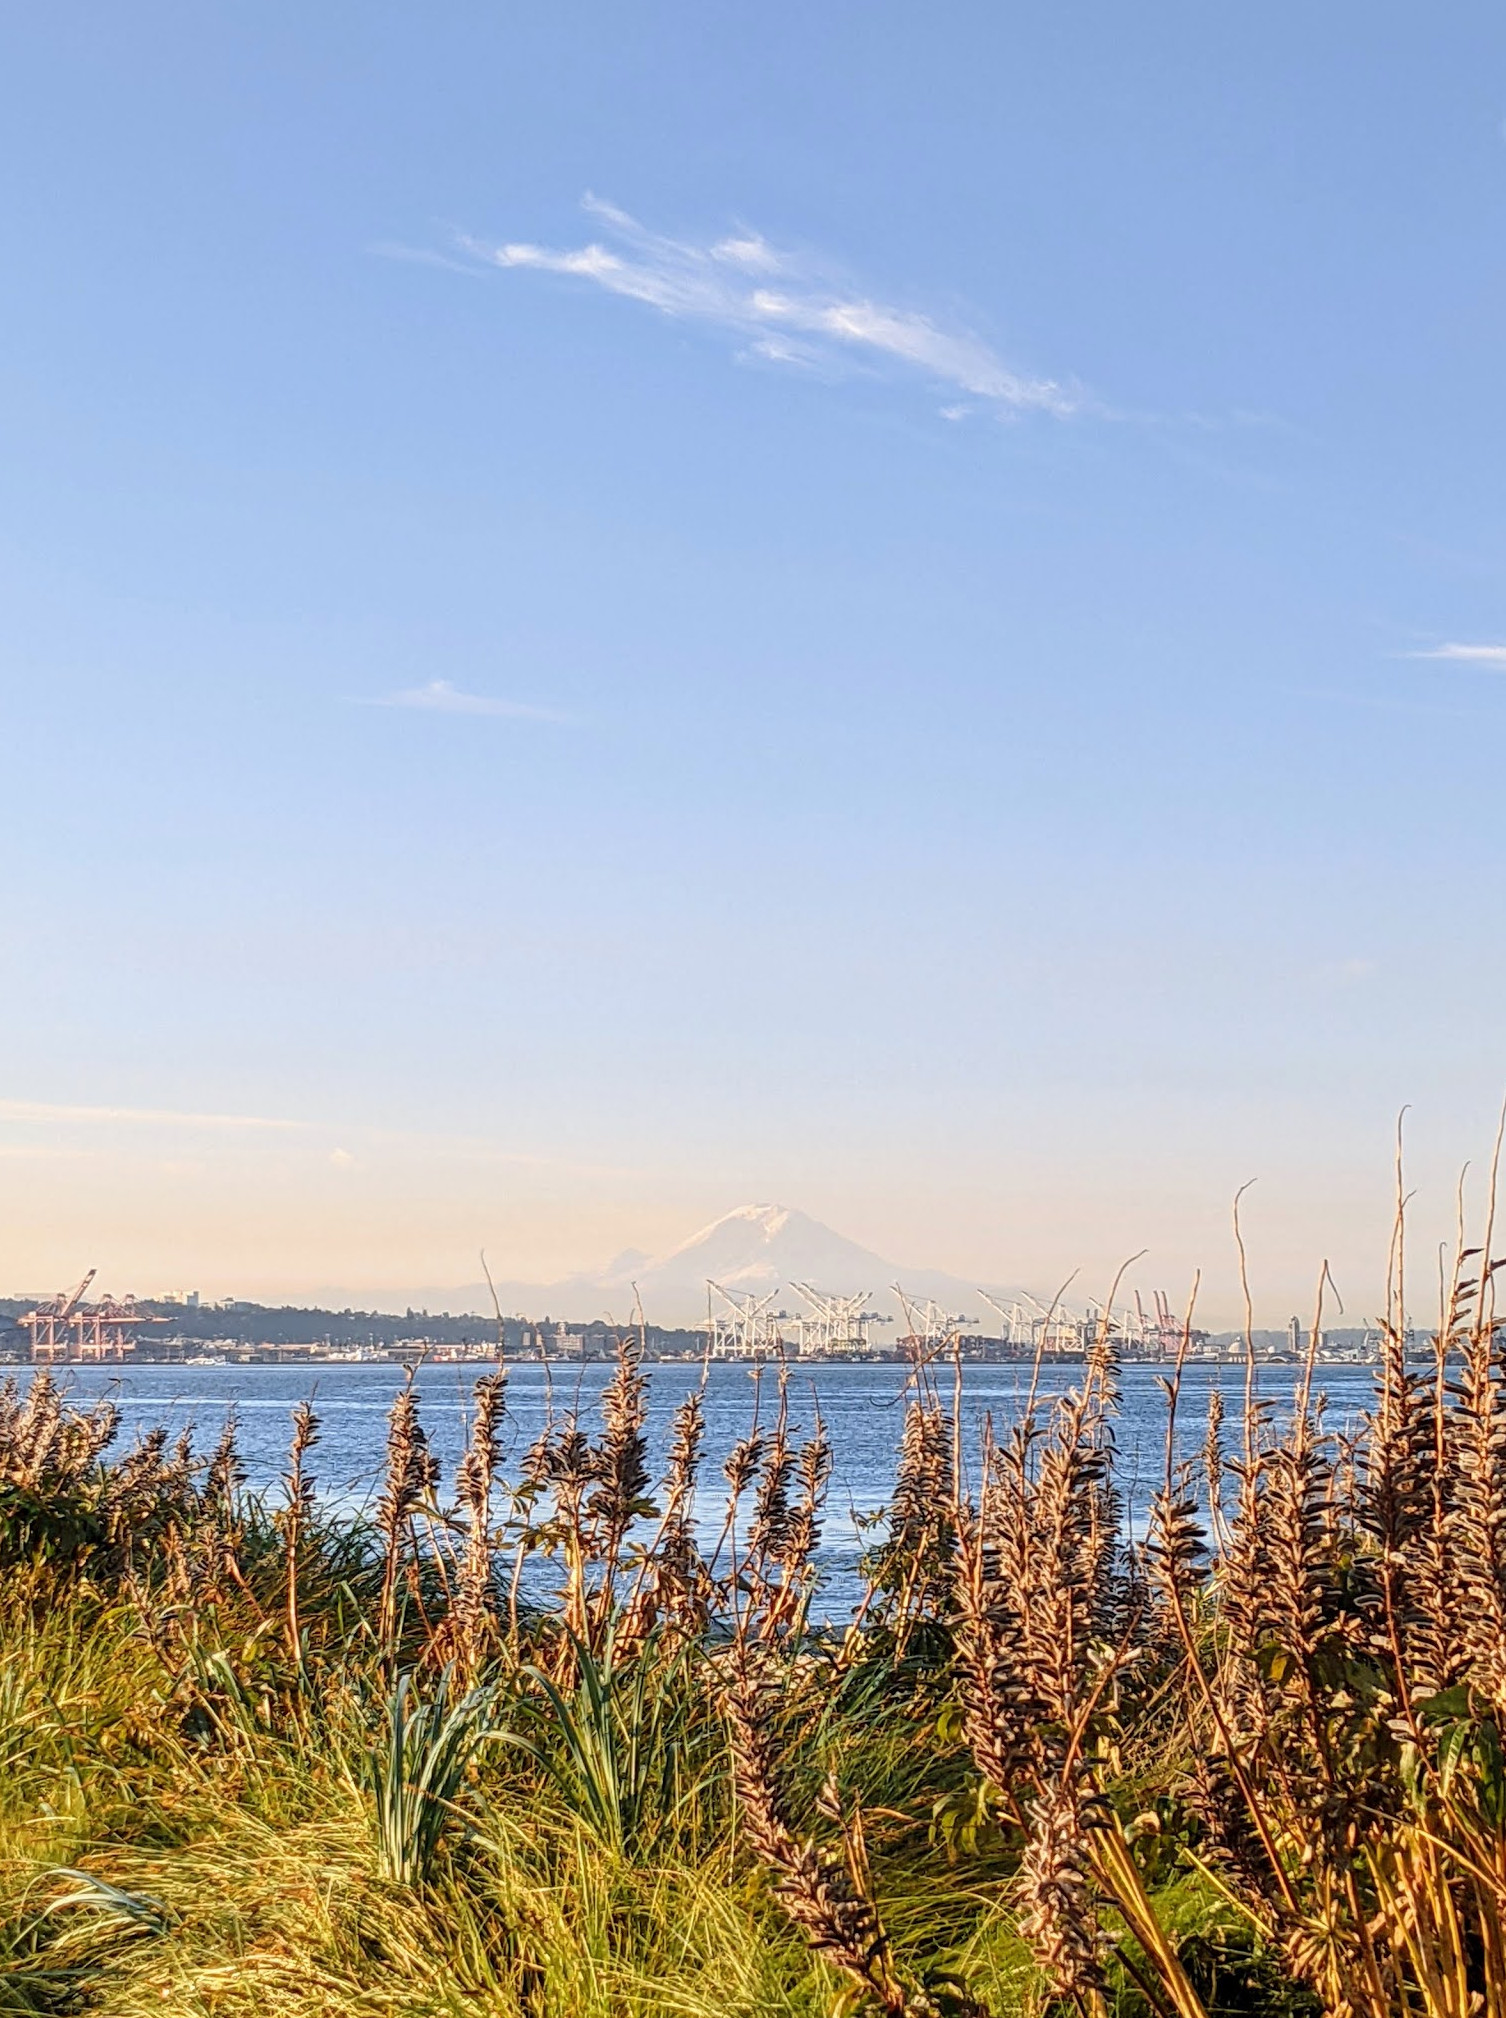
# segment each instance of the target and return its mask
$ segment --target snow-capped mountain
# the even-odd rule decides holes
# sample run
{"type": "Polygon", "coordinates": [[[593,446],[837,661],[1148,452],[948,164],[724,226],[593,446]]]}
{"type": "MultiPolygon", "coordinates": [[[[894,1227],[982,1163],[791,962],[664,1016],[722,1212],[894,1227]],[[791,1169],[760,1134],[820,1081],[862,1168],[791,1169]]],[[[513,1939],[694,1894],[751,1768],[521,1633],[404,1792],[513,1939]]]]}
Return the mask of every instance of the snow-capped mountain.
{"type": "MultiPolygon", "coordinates": [[[[906,1267],[879,1256],[804,1213],[779,1204],[748,1204],[732,1209],[662,1255],[625,1252],[599,1273],[584,1273],[552,1284],[497,1283],[503,1308],[579,1321],[609,1314],[621,1321],[630,1317],[636,1288],[648,1322],[671,1326],[705,1321],[709,1280],[732,1294],[780,1292],[780,1304],[794,1312],[803,1307],[795,1285],[802,1282],[831,1295],[867,1292],[873,1308],[900,1318],[903,1312],[891,1286],[897,1282],[911,1299],[933,1299],[952,1313],[977,1320],[981,1330],[991,1328],[996,1320],[972,1283],[939,1271],[906,1267]]],[[[484,1282],[457,1289],[415,1292],[411,1300],[420,1307],[486,1310],[491,1300],[484,1282]]],[[[994,1291],[1004,1300],[1021,1293],[1013,1289],[994,1291]]]]}
{"type": "Polygon", "coordinates": [[[744,1205],[720,1217],[665,1254],[643,1263],[630,1273],[647,1302],[650,1296],[678,1301],[687,1296],[697,1297],[703,1310],[708,1278],[730,1291],[762,1293],[799,1281],[813,1282],[835,1294],[880,1289],[895,1272],[877,1256],[800,1211],[777,1205],[744,1205]]]}

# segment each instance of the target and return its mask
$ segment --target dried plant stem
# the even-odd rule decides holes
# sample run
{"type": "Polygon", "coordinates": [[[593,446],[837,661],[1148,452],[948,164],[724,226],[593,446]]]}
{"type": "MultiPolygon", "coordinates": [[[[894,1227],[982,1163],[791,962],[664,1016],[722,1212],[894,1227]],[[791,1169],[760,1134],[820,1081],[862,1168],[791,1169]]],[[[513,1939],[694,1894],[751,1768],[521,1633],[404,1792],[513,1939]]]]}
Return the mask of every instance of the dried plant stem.
{"type": "Polygon", "coordinates": [[[397,1593],[415,1516],[430,1496],[439,1474],[420,1423],[413,1374],[411,1367],[389,1413],[385,1480],[377,1505],[377,1527],[383,1550],[382,1579],[378,1606],[377,1637],[386,1660],[395,1656],[397,1621],[397,1593]]]}
{"type": "Polygon", "coordinates": [[[299,1609],[299,1580],[303,1538],[313,1506],[313,1482],[306,1469],[306,1458],[319,1439],[319,1422],[309,1402],[299,1402],[293,1412],[294,1428],[290,1446],[288,1471],[285,1478],[286,1500],[284,1515],[285,1587],[284,1616],[286,1649],[289,1660],[299,1669],[304,1664],[299,1609]]]}

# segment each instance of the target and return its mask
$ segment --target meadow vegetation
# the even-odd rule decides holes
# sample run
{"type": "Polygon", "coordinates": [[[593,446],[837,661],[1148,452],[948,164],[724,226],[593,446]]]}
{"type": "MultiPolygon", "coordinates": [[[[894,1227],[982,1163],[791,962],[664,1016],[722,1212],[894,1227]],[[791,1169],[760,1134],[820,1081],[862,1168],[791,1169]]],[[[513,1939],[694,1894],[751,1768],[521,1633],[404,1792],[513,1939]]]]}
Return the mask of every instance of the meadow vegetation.
{"type": "Polygon", "coordinates": [[[1431,1362],[1408,1361],[1399,1262],[1371,1412],[1358,1430],[1333,1430],[1309,1373],[1278,1417],[1252,1396],[1231,1437],[1215,1403],[1196,1462],[1182,1461],[1180,1372],[1168,1379],[1166,1469],[1145,1524],[1127,1524],[1116,1479],[1114,1338],[1106,1328],[1075,1389],[963,1443],[946,1362],[914,1365],[891,1506],[866,1560],[866,1596],[850,1624],[821,1624],[810,1605],[831,1454],[820,1422],[797,1434],[778,1369],[715,1489],[725,1514],[697,1521],[704,1423],[697,1393],[680,1406],[663,1477],[648,1474],[645,1376],[628,1340],[595,1422],[560,1411],[504,1480],[505,1373],[477,1382],[464,1463],[444,1494],[410,1381],[391,1410],[383,1490],[366,1519],[335,1518],[315,1492],[319,1420],[297,1410],[282,1489],[247,1492],[231,1426],[207,1456],[157,1434],[119,1454],[114,1409],[79,1405],[43,1371],[0,1397],[0,2013],[493,2015],[503,2018],[688,2018],[876,2012],[911,2018],[1076,2010],[1084,2018],[1333,2013],[1335,2018],[1506,2018],[1506,1374],[1485,1265],[1465,1251],[1446,1285],[1431,1362]]]}

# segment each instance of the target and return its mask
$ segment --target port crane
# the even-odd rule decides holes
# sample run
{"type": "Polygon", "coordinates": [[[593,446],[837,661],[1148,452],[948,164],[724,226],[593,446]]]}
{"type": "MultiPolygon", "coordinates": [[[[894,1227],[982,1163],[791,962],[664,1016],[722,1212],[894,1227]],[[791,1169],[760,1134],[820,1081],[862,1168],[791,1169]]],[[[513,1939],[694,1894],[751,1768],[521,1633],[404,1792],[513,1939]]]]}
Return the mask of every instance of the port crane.
{"type": "Polygon", "coordinates": [[[799,1353],[802,1358],[854,1356],[866,1353],[870,1348],[869,1327],[893,1321],[865,1308],[870,1293],[866,1290],[850,1296],[827,1295],[804,1283],[792,1282],[792,1286],[810,1308],[811,1316],[799,1319],[799,1353]]]}
{"type": "Polygon", "coordinates": [[[762,1359],[780,1356],[784,1343],[780,1327],[787,1313],[771,1309],[777,1299],[777,1288],[760,1296],[754,1292],[734,1292],[707,1278],[707,1334],[709,1356],[715,1359],[762,1359]]]}
{"type": "Polygon", "coordinates": [[[897,1343],[911,1353],[930,1354],[958,1335],[964,1327],[979,1322],[975,1318],[946,1310],[931,1297],[922,1301],[910,1298],[898,1282],[890,1285],[903,1310],[908,1332],[897,1343]]]}
{"type": "Polygon", "coordinates": [[[17,1323],[30,1334],[31,1359],[41,1362],[91,1362],[122,1359],[136,1348],[136,1334],[143,1324],[166,1324],[170,1320],[138,1312],[133,1298],[118,1300],[108,1295],[96,1302],[84,1301],[98,1271],[92,1267],[72,1291],[65,1291],[20,1317],[17,1323]]]}
{"type": "Polygon", "coordinates": [[[71,1292],[63,1290],[48,1302],[21,1316],[18,1323],[30,1332],[32,1360],[68,1358],[67,1324],[95,1278],[98,1269],[91,1268],[71,1292]]]}
{"type": "Polygon", "coordinates": [[[1016,1351],[1032,1351],[1039,1342],[1046,1349],[1057,1344],[1062,1325],[1067,1322],[1059,1308],[1053,1311],[1026,1291],[1007,1307],[987,1292],[979,1291],[980,1298],[1002,1319],[1004,1341],[1016,1351]]]}

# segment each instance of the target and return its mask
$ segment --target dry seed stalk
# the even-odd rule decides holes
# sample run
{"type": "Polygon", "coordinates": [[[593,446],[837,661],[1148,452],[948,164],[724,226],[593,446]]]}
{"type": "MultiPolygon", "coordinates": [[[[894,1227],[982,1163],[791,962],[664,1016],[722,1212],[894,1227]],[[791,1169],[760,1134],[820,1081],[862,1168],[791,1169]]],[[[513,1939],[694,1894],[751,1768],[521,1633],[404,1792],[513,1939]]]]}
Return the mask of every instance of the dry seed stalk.
{"type": "MultiPolygon", "coordinates": [[[[846,1814],[830,1786],[822,1802],[826,1813],[835,1815],[841,1830],[840,1851],[798,1836],[790,1824],[779,1789],[778,1754],[773,1732],[772,1682],[765,1664],[770,1657],[741,1640],[734,1650],[732,1673],[724,1697],[730,1732],[734,1781],[744,1835],[771,1877],[776,1896],[817,1953],[842,1972],[872,2005],[892,2018],[939,2018],[936,2004],[923,1990],[907,1991],[894,1966],[889,1940],[873,1895],[860,1813],[846,1814]]],[[[968,2000],[953,2003],[960,2018],[987,2016],[968,2000]]]]}
{"type": "Polygon", "coordinates": [[[457,1496],[465,1516],[466,1536],[452,1611],[452,1656],[466,1682],[473,1680],[484,1660],[495,1626],[491,1605],[492,1557],[491,1512],[496,1474],[501,1460],[501,1432],[506,1403],[506,1371],[502,1369],[477,1381],[474,1391],[474,1414],[468,1446],[457,1475],[457,1496]]]}
{"type": "Polygon", "coordinates": [[[377,1508],[377,1527],[383,1546],[383,1570],[378,1615],[378,1640],[389,1660],[395,1649],[398,1583],[416,1514],[431,1496],[438,1477],[438,1466],[431,1454],[419,1418],[413,1371],[411,1367],[389,1413],[385,1479],[377,1508]]]}
{"type": "Polygon", "coordinates": [[[280,1519],[283,1534],[285,1565],[284,1624],[287,1658],[296,1667],[302,1667],[302,1640],[299,1610],[299,1576],[303,1536],[314,1505],[314,1485],[304,1462],[319,1438],[319,1421],[309,1402],[301,1401],[293,1408],[293,1434],[290,1445],[288,1470],[285,1476],[285,1507],[280,1519]]]}

